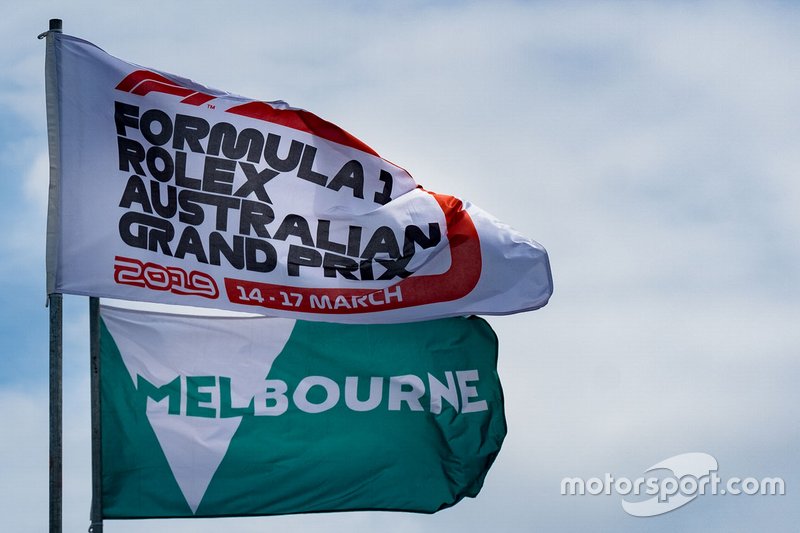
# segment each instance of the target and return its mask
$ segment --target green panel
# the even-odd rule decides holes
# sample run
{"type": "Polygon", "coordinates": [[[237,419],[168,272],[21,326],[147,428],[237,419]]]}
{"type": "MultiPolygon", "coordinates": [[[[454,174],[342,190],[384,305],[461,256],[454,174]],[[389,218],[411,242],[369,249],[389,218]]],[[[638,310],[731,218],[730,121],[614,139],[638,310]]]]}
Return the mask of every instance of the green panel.
{"type": "Polygon", "coordinates": [[[340,325],[316,322],[298,322],[286,347],[275,362],[268,378],[286,381],[290,395],[302,377],[313,375],[327,376],[340,384],[341,396],[335,408],[314,415],[299,410],[291,401],[287,412],[279,416],[245,417],[199,508],[196,516],[270,514],[340,510],[373,509],[431,512],[453,505],[465,496],[476,496],[505,436],[506,426],[502,406],[502,393],[496,371],[497,339],[486,322],[475,317],[390,325],[340,325]],[[445,383],[444,371],[479,370],[478,397],[488,401],[489,411],[458,414],[445,400],[441,414],[428,413],[429,393],[420,399],[426,412],[411,412],[404,404],[401,411],[388,411],[386,379],[381,404],[371,412],[353,412],[344,405],[345,376],[364,376],[361,398],[366,399],[369,376],[418,375],[424,379],[427,390],[427,371],[445,383]]]}

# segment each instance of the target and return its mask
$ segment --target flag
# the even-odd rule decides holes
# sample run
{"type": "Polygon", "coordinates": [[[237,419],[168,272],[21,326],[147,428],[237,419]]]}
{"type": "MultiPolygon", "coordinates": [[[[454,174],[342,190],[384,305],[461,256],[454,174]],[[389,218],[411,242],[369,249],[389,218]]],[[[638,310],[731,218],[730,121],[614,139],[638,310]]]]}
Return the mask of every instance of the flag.
{"type": "Polygon", "coordinates": [[[101,306],[100,351],[103,518],[240,516],[351,510],[398,510],[431,513],[477,495],[506,434],[502,392],[496,370],[497,338],[483,318],[450,318],[406,324],[349,325],[265,317],[244,318],[184,316],[101,306]]]}
{"type": "Polygon", "coordinates": [[[290,318],[339,322],[380,323],[405,322],[471,314],[506,314],[545,306],[553,288],[546,250],[467,201],[422,189],[404,169],[390,162],[354,136],[311,113],[280,101],[262,102],[206,87],[193,81],[116,59],[86,41],[56,33],[48,46],[48,116],[51,162],[51,185],[48,218],[48,292],[54,292],[245,311],[290,318]]]}

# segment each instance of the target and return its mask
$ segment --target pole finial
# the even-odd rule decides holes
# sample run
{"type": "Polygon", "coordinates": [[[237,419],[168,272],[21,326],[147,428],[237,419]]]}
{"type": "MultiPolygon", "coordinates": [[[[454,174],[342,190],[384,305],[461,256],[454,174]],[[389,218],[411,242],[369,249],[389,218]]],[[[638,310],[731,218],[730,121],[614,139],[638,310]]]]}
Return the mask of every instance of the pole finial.
{"type": "Polygon", "coordinates": [[[49,30],[38,35],[38,39],[42,39],[46,37],[49,32],[62,33],[63,23],[62,19],[49,19],[49,30]]]}

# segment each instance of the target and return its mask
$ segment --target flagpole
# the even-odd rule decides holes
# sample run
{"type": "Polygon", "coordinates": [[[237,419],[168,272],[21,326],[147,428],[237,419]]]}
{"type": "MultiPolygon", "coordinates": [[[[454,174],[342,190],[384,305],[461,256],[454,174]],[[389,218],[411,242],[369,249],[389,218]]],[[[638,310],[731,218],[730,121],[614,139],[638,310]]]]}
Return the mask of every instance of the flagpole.
{"type": "MultiPolygon", "coordinates": [[[[62,533],[63,477],[63,386],[62,382],[63,358],[63,295],[54,291],[54,276],[51,267],[52,256],[50,248],[51,225],[57,223],[52,218],[52,210],[48,209],[48,272],[47,281],[49,316],[49,529],[50,533],[62,533]]],[[[48,121],[48,139],[51,161],[49,200],[51,204],[57,192],[57,175],[54,183],[54,167],[53,162],[59,159],[57,130],[58,126],[57,98],[55,94],[56,72],[52,33],[62,33],[62,19],[50,19],[48,31],[39,35],[39,40],[47,36],[46,71],[46,86],[48,121]]]]}
{"type": "Polygon", "coordinates": [[[49,435],[49,529],[50,533],[61,533],[62,529],[62,294],[55,293],[49,295],[50,325],[50,357],[49,380],[50,384],[49,417],[50,422],[49,435]]]}
{"type": "Polygon", "coordinates": [[[99,298],[91,296],[89,300],[90,322],[90,348],[91,396],[91,431],[92,465],[92,500],[89,533],[102,533],[103,529],[102,496],[102,462],[101,429],[100,366],[100,333],[99,298]]]}

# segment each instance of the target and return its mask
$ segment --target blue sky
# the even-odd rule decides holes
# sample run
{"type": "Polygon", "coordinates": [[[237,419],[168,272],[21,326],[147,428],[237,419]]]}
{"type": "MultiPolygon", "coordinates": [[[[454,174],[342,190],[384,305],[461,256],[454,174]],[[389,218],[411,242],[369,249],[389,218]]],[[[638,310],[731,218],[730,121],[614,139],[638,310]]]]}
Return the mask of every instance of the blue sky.
{"type": "MultiPolygon", "coordinates": [[[[500,338],[500,371],[506,394],[509,435],[479,497],[432,516],[371,513],[174,522],[107,522],[106,530],[247,531],[291,528],[296,531],[662,531],[790,531],[798,522],[800,379],[800,214],[800,98],[800,7],[788,2],[568,2],[294,2],[169,4],[147,1],[121,8],[93,1],[27,3],[0,20],[5,45],[0,50],[0,220],[1,224],[0,395],[4,431],[0,440],[0,516],[17,531],[42,531],[47,518],[47,311],[44,306],[44,227],[47,179],[43,42],[35,40],[51,16],[64,18],[65,29],[126,60],[192,78],[207,85],[265,100],[283,99],[340,125],[410,172],[424,187],[468,199],[545,245],[551,256],[555,286],[552,303],[538,312],[489,319],[500,338]],[[684,452],[707,452],[718,459],[720,476],[784,477],[788,493],[783,497],[704,496],[660,518],[634,518],[623,513],[619,496],[560,497],[559,482],[565,476],[639,476],[652,464],[684,452]]],[[[87,300],[65,297],[65,531],[86,528],[90,503],[87,300]]]]}

